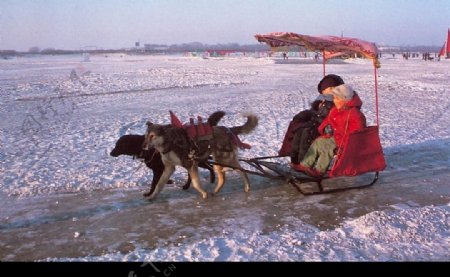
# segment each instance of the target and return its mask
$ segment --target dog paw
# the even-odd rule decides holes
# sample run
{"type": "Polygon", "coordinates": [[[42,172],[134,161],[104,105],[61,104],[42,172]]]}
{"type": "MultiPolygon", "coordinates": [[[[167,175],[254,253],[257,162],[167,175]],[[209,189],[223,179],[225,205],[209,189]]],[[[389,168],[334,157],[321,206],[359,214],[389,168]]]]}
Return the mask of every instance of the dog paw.
{"type": "Polygon", "coordinates": [[[155,198],[155,195],[150,192],[147,192],[143,194],[144,198],[147,200],[151,200],[155,198]]]}
{"type": "Polygon", "coordinates": [[[246,193],[250,192],[250,187],[248,186],[247,185],[244,189],[244,190],[246,193]]]}
{"type": "Polygon", "coordinates": [[[183,186],[182,189],[185,190],[189,189],[190,187],[191,186],[187,184],[183,186]]]}
{"type": "Polygon", "coordinates": [[[150,201],[154,200],[155,198],[155,196],[153,195],[149,195],[151,196],[145,197],[145,200],[150,201]]]}
{"type": "Polygon", "coordinates": [[[208,195],[208,193],[206,192],[204,193],[202,193],[202,197],[203,199],[207,199],[208,195]]]}

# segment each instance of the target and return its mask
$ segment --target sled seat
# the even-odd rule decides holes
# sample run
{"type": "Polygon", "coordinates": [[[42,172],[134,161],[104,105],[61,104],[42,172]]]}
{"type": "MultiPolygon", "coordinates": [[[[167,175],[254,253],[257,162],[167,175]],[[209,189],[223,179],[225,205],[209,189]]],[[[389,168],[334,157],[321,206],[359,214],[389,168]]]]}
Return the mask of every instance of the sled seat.
{"type": "Polygon", "coordinates": [[[331,169],[328,174],[329,177],[348,176],[355,176],[366,173],[383,171],[386,167],[384,156],[379,137],[379,126],[370,126],[360,130],[350,133],[344,140],[342,149],[339,149],[331,169]]]}
{"type": "Polygon", "coordinates": [[[278,155],[281,157],[289,156],[292,150],[292,144],[295,133],[295,132],[301,125],[301,121],[296,120],[292,120],[289,124],[288,128],[285,134],[280,150],[278,151],[278,155]]]}

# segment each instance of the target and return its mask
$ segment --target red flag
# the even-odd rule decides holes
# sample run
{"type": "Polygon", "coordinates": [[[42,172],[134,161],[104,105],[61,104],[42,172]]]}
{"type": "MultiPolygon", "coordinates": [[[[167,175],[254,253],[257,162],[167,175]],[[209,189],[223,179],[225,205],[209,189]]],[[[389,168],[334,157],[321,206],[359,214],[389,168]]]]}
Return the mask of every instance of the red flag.
{"type": "Polygon", "coordinates": [[[441,56],[439,57],[444,56],[445,58],[446,54],[446,44],[445,42],[438,55],[439,56],[441,56]]]}
{"type": "Polygon", "coordinates": [[[183,125],[176,115],[171,111],[169,111],[171,120],[171,123],[173,126],[182,128],[183,126],[183,125]]]}
{"type": "Polygon", "coordinates": [[[450,38],[450,29],[448,29],[447,42],[446,40],[447,46],[446,51],[448,56],[448,53],[450,53],[450,42],[449,44],[450,38]]]}
{"type": "Polygon", "coordinates": [[[447,39],[446,40],[438,55],[438,56],[443,57],[447,57],[450,52],[450,42],[449,44],[450,38],[450,29],[448,29],[447,39]]]}

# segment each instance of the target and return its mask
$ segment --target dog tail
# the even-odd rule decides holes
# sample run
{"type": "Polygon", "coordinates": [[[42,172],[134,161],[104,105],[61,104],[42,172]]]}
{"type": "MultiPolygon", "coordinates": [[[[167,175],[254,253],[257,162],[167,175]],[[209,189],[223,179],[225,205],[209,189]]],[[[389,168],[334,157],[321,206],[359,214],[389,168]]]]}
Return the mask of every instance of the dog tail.
{"type": "Polygon", "coordinates": [[[215,112],[209,116],[208,121],[207,121],[210,126],[217,126],[218,123],[222,118],[225,114],[225,112],[223,111],[217,111],[215,112]]]}
{"type": "Polygon", "coordinates": [[[247,117],[247,121],[244,125],[230,128],[233,133],[237,135],[242,134],[247,134],[254,130],[257,127],[258,123],[258,117],[255,115],[251,114],[247,114],[246,117],[247,117]]]}

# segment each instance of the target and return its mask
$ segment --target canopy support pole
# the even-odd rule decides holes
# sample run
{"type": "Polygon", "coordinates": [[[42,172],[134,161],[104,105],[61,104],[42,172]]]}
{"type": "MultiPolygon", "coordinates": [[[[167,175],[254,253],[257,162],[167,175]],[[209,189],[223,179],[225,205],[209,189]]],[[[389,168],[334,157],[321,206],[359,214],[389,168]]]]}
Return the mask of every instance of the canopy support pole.
{"type": "Polygon", "coordinates": [[[379,126],[379,114],[378,97],[378,90],[377,73],[377,68],[374,64],[374,75],[375,93],[375,97],[376,115],[376,125],[379,126]]]}
{"type": "Polygon", "coordinates": [[[322,51],[323,59],[323,76],[325,77],[326,72],[325,67],[326,60],[325,55],[325,50],[322,51]]]}

